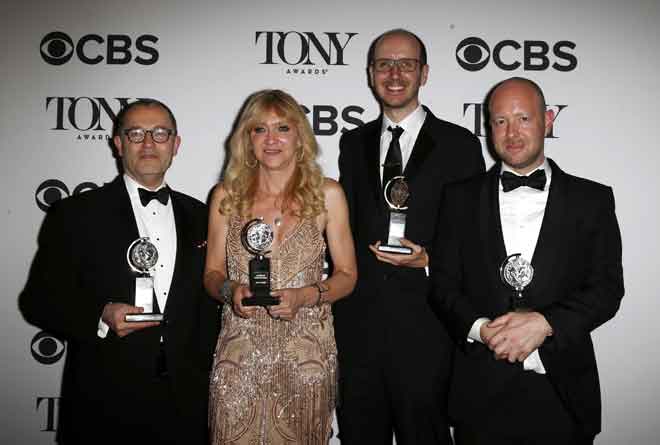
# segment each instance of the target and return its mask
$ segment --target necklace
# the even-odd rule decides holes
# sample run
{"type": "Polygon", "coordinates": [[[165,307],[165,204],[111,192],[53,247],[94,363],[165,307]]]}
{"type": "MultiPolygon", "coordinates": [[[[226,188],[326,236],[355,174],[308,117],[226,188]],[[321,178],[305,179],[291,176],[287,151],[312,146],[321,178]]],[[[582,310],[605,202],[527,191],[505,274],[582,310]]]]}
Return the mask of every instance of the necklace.
{"type": "Polygon", "coordinates": [[[275,226],[278,227],[280,227],[282,223],[282,218],[280,216],[276,216],[273,221],[275,226]]]}

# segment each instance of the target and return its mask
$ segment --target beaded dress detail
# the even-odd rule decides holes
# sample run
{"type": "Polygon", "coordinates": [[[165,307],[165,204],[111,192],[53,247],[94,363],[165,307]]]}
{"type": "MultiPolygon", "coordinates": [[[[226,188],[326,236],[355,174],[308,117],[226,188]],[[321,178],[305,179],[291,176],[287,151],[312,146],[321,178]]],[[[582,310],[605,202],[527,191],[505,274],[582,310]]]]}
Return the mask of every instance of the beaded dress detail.
{"type": "MultiPolygon", "coordinates": [[[[275,320],[262,307],[254,318],[244,319],[236,315],[228,304],[223,307],[221,332],[218,340],[210,382],[209,421],[212,444],[225,445],[327,444],[331,430],[332,413],[335,407],[337,356],[330,304],[325,304],[318,307],[300,308],[293,321],[275,320]]],[[[326,246],[322,235],[313,219],[301,219],[271,255],[271,289],[297,288],[310,285],[321,280],[326,246]]],[[[227,266],[230,280],[248,284],[248,262],[252,257],[241,244],[240,233],[243,225],[248,221],[233,215],[229,220],[227,240],[227,266]]]]}

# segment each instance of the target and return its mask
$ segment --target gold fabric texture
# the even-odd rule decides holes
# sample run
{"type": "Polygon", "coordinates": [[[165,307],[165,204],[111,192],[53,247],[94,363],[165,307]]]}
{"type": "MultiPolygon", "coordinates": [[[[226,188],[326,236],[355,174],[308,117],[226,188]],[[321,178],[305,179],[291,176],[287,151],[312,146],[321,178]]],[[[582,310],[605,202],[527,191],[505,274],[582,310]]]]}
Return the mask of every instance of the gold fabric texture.
{"type": "MultiPolygon", "coordinates": [[[[259,308],[256,318],[246,319],[236,316],[229,305],[224,306],[222,316],[222,328],[218,341],[211,375],[209,420],[212,443],[226,445],[327,444],[331,429],[332,414],[335,407],[337,356],[330,304],[318,307],[300,308],[293,321],[276,320],[270,317],[264,308],[259,308]]],[[[303,218],[291,231],[271,255],[271,281],[273,289],[296,288],[313,284],[321,279],[325,252],[325,242],[314,221],[303,218]]],[[[227,241],[227,260],[229,279],[244,283],[248,283],[248,262],[252,257],[241,244],[240,231],[246,220],[233,216],[229,222],[227,241]]]]}

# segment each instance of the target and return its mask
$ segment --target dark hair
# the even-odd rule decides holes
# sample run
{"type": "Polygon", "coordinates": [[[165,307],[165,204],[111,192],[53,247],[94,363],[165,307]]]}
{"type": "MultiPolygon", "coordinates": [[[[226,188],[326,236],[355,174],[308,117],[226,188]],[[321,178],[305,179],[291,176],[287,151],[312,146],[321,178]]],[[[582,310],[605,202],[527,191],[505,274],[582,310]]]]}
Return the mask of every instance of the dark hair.
{"type": "Polygon", "coordinates": [[[124,127],[127,114],[132,110],[138,107],[150,107],[157,106],[165,110],[172,123],[175,135],[177,132],[177,122],[170,108],[162,102],[155,99],[145,98],[140,98],[128,104],[120,110],[116,117],[114,126],[113,135],[117,136],[121,136],[121,131],[124,127]]]}
{"type": "Polygon", "coordinates": [[[546,112],[546,103],[544,94],[540,86],[535,82],[530,79],[517,76],[516,76],[503,80],[497,83],[490,91],[487,96],[488,109],[490,109],[490,105],[492,97],[495,91],[501,86],[506,83],[513,82],[520,82],[525,84],[531,87],[534,91],[539,99],[540,104],[540,110],[542,114],[546,112]]]}
{"type": "Polygon", "coordinates": [[[368,54],[368,65],[370,65],[374,60],[375,51],[378,44],[386,37],[393,35],[404,35],[413,38],[419,44],[420,50],[420,62],[421,66],[427,65],[427,53],[426,48],[422,40],[415,34],[405,29],[400,28],[396,28],[385,32],[376,38],[372,43],[369,49],[368,54]]]}

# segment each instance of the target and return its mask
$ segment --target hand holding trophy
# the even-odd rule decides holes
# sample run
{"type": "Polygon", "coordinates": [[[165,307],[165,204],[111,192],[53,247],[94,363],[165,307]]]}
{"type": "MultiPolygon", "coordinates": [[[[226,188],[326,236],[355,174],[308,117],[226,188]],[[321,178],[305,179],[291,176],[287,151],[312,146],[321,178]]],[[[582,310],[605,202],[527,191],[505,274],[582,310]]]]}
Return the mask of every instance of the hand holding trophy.
{"type": "Polygon", "coordinates": [[[274,238],[273,230],[271,226],[264,222],[262,218],[257,218],[246,223],[241,232],[241,240],[245,250],[256,256],[249,261],[249,288],[253,295],[242,300],[242,306],[268,306],[280,304],[279,298],[271,296],[270,279],[270,259],[265,257],[271,245],[274,238]]]}
{"type": "Polygon", "coordinates": [[[390,209],[390,213],[388,235],[387,243],[382,243],[378,248],[379,251],[408,255],[412,254],[412,249],[401,245],[400,239],[405,237],[406,217],[406,211],[408,208],[406,204],[410,196],[409,188],[404,176],[395,176],[387,182],[383,190],[385,199],[390,209]]]}

